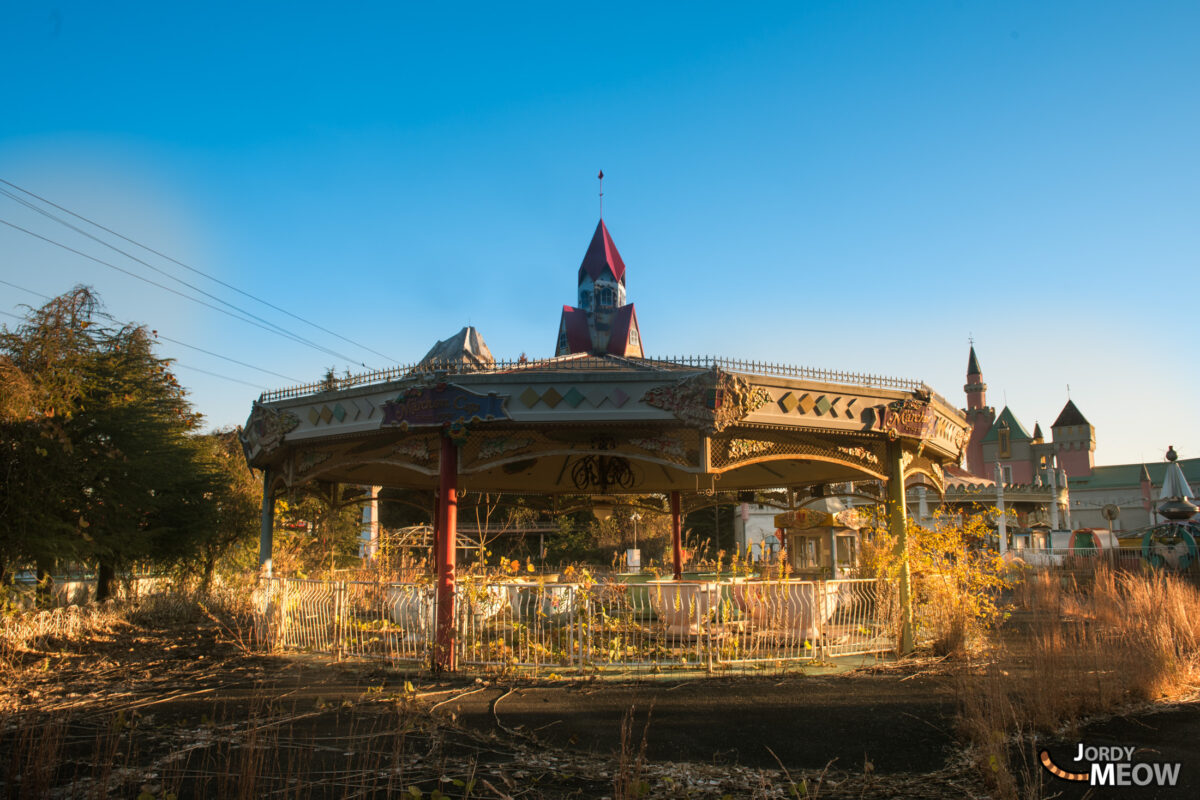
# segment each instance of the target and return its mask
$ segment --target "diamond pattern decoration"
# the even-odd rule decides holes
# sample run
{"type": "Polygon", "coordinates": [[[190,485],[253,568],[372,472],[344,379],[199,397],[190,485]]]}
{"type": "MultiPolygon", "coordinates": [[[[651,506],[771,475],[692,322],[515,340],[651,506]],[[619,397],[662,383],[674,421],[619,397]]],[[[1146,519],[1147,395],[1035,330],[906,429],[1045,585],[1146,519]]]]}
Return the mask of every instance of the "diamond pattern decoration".
{"type": "Polygon", "coordinates": [[[852,418],[855,413],[853,407],[859,398],[849,398],[846,403],[846,407],[842,413],[848,418],[852,418]]]}
{"type": "Polygon", "coordinates": [[[822,395],[817,401],[814,407],[818,414],[819,415],[825,415],[831,409],[832,405],[826,396],[822,395]]]}
{"type": "Polygon", "coordinates": [[[577,388],[572,387],[563,397],[563,400],[573,408],[577,408],[579,405],[585,398],[584,394],[580,392],[577,388]]]}
{"type": "Polygon", "coordinates": [[[593,407],[599,408],[601,404],[606,398],[607,396],[604,390],[597,388],[587,394],[587,398],[593,407]]]}
{"type": "Polygon", "coordinates": [[[320,417],[327,425],[333,417],[333,415],[328,406],[323,406],[320,413],[320,417]]]}
{"type": "Polygon", "coordinates": [[[843,397],[835,397],[831,402],[831,408],[830,410],[831,416],[837,417],[839,415],[838,406],[844,399],[843,397]]]}
{"type": "Polygon", "coordinates": [[[540,394],[531,387],[527,387],[519,397],[522,402],[527,408],[531,408],[536,405],[540,398],[540,394]]]}
{"type": "Polygon", "coordinates": [[[542,395],[542,401],[551,408],[555,408],[564,397],[555,389],[552,387],[542,395]]]}
{"type": "Polygon", "coordinates": [[[376,411],[376,407],[368,399],[364,398],[359,400],[355,401],[356,405],[363,411],[365,419],[370,419],[376,411]]]}
{"type": "Polygon", "coordinates": [[[318,422],[320,418],[319,414],[315,408],[310,408],[307,416],[311,424],[315,426],[318,422]]]}
{"type": "Polygon", "coordinates": [[[815,402],[811,394],[806,393],[799,401],[798,406],[802,414],[806,415],[811,413],[815,404],[815,402]]]}
{"type": "Polygon", "coordinates": [[[337,419],[339,423],[343,422],[346,416],[346,411],[342,405],[339,403],[334,406],[332,412],[333,416],[337,419]]]}
{"type": "Polygon", "coordinates": [[[618,388],[613,390],[613,391],[609,396],[610,401],[618,408],[622,407],[629,400],[629,395],[620,389],[618,388]]]}
{"type": "Polygon", "coordinates": [[[781,409],[786,413],[792,413],[798,405],[798,400],[793,392],[787,391],[777,401],[781,409]]]}

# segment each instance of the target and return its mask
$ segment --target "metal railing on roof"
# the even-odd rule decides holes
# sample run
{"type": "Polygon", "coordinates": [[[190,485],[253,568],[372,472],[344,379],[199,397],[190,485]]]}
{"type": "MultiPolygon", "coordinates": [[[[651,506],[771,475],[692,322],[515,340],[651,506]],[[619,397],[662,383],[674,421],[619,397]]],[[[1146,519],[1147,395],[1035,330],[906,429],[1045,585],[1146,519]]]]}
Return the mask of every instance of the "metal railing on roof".
{"type": "Polygon", "coordinates": [[[408,378],[435,374],[458,375],[487,373],[581,371],[605,371],[627,369],[644,369],[648,371],[672,371],[694,369],[716,369],[766,376],[787,377],[909,391],[930,391],[923,381],[872,374],[813,368],[765,361],[735,359],[711,356],[671,356],[640,359],[611,356],[571,356],[541,359],[498,360],[490,364],[480,364],[466,359],[425,362],[314,382],[265,392],[260,397],[260,402],[270,402],[325,392],[392,382],[408,378]]]}

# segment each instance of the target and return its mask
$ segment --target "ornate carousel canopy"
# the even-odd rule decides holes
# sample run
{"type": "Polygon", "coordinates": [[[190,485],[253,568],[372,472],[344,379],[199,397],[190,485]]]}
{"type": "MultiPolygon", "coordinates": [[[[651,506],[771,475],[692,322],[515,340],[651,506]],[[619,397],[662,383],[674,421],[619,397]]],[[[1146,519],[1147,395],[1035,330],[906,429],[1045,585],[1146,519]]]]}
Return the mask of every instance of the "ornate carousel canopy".
{"type": "Polygon", "coordinates": [[[903,443],[907,472],[920,471],[941,485],[943,464],[956,463],[965,439],[965,421],[959,412],[921,383],[709,358],[663,360],[577,355],[532,362],[495,363],[486,367],[461,359],[363,376],[329,388],[310,386],[267,393],[255,404],[242,436],[249,465],[270,470],[277,481],[290,485],[314,480],[431,489],[438,483],[440,436],[450,436],[459,443],[459,485],[472,490],[609,494],[796,486],[886,477],[885,449],[889,440],[903,443]]]}

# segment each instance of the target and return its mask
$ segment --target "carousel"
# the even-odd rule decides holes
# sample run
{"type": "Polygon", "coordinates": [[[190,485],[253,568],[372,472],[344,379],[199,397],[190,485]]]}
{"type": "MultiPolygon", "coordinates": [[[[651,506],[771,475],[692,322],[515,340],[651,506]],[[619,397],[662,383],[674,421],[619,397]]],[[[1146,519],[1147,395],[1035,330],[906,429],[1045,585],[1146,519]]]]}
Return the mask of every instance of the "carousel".
{"type": "MultiPolygon", "coordinates": [[[[966,421],[961,413],[922,382],[712,357],[645,358],[634,305],[626,302],[626,267],[601,219],[578,272],[578,305],[563,308],[554,358],[495,361],[477,332],[469,328],[438,344],[416,365],[264,393],[255,404],[241,435],[247,462],[263,473],[264,493],[260,562],[265,575],[271,571],[274,496],[308,484],[346,484],[426,490],[436,493],[437,668],[453,669],[456,498],[461,491],[586,496],[611,504],[625,497],[659,496],[671,515],[674,580],[682,579],[681,514],[689,499],[729,490],[804,489],[847,481],[880,481],[888,487],[891,525],[901,538],[905,531],[903,484],[909,475],[942,488],[944,466],[957,463],[966,439],[966,421]]],[[[829,509],[820,530],[793,526],[797,553],[815,553],[812,567],[836,572],[855,540],[843,510],[829,509]]]]}

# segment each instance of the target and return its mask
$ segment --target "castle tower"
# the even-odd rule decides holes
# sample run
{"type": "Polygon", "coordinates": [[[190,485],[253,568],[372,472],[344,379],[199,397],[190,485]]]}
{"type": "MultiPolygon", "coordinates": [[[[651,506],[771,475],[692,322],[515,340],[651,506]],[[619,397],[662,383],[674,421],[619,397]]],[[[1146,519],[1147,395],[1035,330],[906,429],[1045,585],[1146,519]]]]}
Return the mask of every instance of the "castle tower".
{"type": "Polygon", "coordinates": [[[1086,419],[1069,398],[1067,403],[1052,426],[1052,438],[1059,467],[1063,469],[1068,477],[1086,477],[1090,475],[1094,466],[1095,428],[1086,419]]]}
{"type": "Polygon", "coordinates": [[[559,356],[580,353],[599,355],[609,354],[630,357],[644,357],[634,304],[626,304],[625,266],[602,218],[598,224],[578,272],[578,307],[563,306],[555,354],[559,356]]]}
{"type": "Polygon", "coordinates": [[[984,478],[991,478],[991,473],[983,458],[983,440],[995,421],[995,409],[986,405],[986,393],[987,385],[983,382],[981,369],[972,344],[970,350],[967,371],[967,382],[964,388],[967,398],[967,408],[962,410],[971,426],[971,432],[966,449],[967,462],[966,468],[971,474],[984,478]]]}

